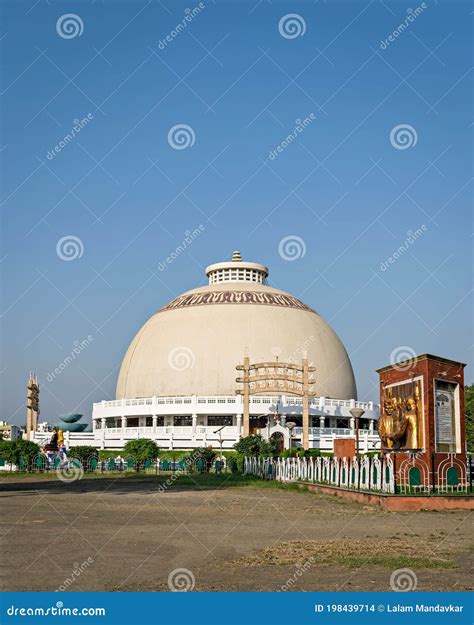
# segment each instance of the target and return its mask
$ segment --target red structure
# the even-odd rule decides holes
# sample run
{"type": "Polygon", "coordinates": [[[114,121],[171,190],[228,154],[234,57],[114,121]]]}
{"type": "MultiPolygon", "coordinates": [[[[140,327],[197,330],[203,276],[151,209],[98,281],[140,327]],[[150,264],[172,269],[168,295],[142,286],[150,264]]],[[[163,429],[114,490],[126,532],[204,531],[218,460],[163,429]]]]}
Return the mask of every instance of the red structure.
{"type": "Polygon", "coordinates": [[[382,451],[392,454],[396,469],[396,481],[401,491],[445,492],[466,490],[467,484],[464,397],[464,363],[428,354],[423,355],[379,369],[381,406],[379,429],[382,442],[382,451]]]}
{"type": "Polygon", "coordinates": [[[334,456],[337,458],[352,458],[356,456],[356,442],[354,438],[334,438],[334,456]]]}

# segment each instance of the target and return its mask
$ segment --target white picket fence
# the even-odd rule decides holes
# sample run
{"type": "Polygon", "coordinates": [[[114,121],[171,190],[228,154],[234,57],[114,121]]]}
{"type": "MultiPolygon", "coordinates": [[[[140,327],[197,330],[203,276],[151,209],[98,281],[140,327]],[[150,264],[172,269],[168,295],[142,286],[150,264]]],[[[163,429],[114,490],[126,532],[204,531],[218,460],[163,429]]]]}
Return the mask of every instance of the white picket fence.
{"type": "Polygon", "coordinates": [[[274,479],[285,482],[302,481],[318,484],[336,486],[344,489],[374,491],[386,493],[395,493],[394,468],[390,457],[383,458],[363,456],[359,458],[341,459],[328,457],[306,458],[281,458],[277,459],[257,457],[244,458],[243,475],[254,475],[264,479],[274,479]]]}

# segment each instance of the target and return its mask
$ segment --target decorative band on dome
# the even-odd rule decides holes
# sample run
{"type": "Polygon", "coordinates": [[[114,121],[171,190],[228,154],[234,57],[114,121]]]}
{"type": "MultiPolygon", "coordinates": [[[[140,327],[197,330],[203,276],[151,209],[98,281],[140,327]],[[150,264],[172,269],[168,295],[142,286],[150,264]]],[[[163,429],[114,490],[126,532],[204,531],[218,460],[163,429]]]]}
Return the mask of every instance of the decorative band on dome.
{"type": "Polygon", "coordinates": [[[160,310],[160,312],[195,306],[214,304],[251,304],[277,306],[304,310],[310,312],[316,312],[298,299],[292,296],[284,294],[247,291],[217,291],[183,295],[173,300],[160,310]]]}

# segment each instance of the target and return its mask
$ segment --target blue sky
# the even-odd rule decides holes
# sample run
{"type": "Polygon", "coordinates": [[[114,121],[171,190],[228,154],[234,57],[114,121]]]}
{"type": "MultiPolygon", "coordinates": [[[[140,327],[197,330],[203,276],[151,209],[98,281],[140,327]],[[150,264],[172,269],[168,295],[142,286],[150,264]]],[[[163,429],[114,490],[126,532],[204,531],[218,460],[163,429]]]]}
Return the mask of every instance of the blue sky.
{"type": "MultiPolygon", "coordinates": [[[[24,424],[25,385],[29,369],[35,369],[42,385],[42,418],[53,422],[60,413],[76,411],[91,415],[92,402],[113,397],[120,362],[133,335],[151,314],[179,293],[205,283],[204,266],[230,257],[235,248],[246,258],[270,266],[270,283],[303,299],[331,323],[351,355],[361,399],[378,399],[376,368],[402,353],[434,353],[469,363],[472,358],[472,156],[470,5],[466,2],[244,2],[205,2],[177,36],[169,35],[199,3],[186,1],[62,2],[29,0],[2,3],[4,68],[2,77],[3,271],[3,418],[24,424]],[[200,223],[205,231],[163,272],[158,266],[200,223]],[[189,125],[194,143],[186,149],[174,149],[167,138],[171,127],[189,125]],[[54,380],[47,377],[88,335],[88,345],[54,380]],[[296,259],[286,260],[279,242],[296,236],[296,259]],[[89,120],[64,147],[48,157],[80,119],[89,120]],[[72,30],[61,31],[61,17],[74,13],[72,30]],[[273,158],[268,157],[292,132],[296,138],[273,158]],[[72,237],[72,261],[57,242],[72,237]],[[314,117],[301,132],[295,131],[296,121],[314,117]],[[287,14],[298,14],[292,31],[287,14]],[[406,245],[408,232],[422,231],[406,245]]],[[[472,382],[472,368],[467,368],[467,381],[472,382]]]]}

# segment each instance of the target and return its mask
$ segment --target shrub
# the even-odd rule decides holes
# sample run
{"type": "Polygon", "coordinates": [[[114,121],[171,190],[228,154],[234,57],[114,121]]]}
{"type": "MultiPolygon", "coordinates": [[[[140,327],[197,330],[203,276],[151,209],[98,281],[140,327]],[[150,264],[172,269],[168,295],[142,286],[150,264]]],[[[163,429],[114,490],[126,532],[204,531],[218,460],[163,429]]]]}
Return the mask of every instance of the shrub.
{"type": "Polygon", "coordinates": [[[308,458],[316,458],[321,456],[321,452],[320,449],[312,448],[314,449],[308,449],[304,450],[303,455],[303,457],[308,458]]]}
{"type": "Polygon", "coordinates": [[[160,449],[154,441],[150,439],[138,439],[127,442],[123,451],[124,455],[133,459],[133,461],[139,465],[145,462],[145,460],[156,460],[160,453],[160,449]]]}
{"type": "Polygon", "coordinates": [[[77,446],[69,450],[68,455],[79,460],[83,467],[87,467],[87,465],[90,461],[99,457],[98,451],[95,447],[91,446],[77,446]]]}
{"type": "Polygon", "coordinates": [[[261,435],[255,435],[251,434],[246,437],[241,438],[234,446],[234,449],[241,454],[245,456],[257,457],[261,456],[268,457],[278,457],[278,445],[276,441],[272,439],[269,441],[264,440],[261,435]]]}
{"type": "Polygon", "coordinates": [[[6,462],[18,465],[21,458],[29,464],[36,456],[40,455],[41,451],[39,445],[31,441],[24,439],[19,439],[12,441],[0,441],[0,454],[6,462]]]}
{"type": "Polygon", "coordinates": [[[301,447],[293,447],[290,449],[286,449],[282,451],[279,455],[283,458],[308,457],[312,457],[312,450],[305,450],[301,447]]]}

